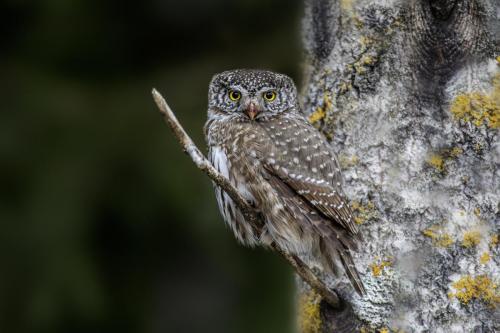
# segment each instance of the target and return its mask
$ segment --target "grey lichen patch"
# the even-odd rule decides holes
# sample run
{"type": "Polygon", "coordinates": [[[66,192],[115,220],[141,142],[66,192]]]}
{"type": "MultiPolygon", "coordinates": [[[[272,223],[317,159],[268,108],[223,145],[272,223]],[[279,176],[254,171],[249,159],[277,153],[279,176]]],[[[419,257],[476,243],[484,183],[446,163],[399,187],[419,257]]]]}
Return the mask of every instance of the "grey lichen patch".
{"type": "Polygon", "coordinates": [[[335,1],[331,0],[311,0],[306,2],[305,18],[304,21],[308,23],[303,25],[304,38],[303,38],[306,51],[313,60],[315,62],[321,62],[328,58],[335,44],[335,38],[339,28],[336,23],[340,17],[341,13],[335,1]]]}
{"type": "MultiPolygon", "coordinates": [[[[340,9],[341,13],[351,13],[342,17],[342,32],[339,26],[331,29],[338,39],[336,43],[342,44],[355,43],[355,47],[347,54],[338,54],[337,44],[333,43],[326,43],[333,46],[329,53],[329,58],[341,59],[344,64],[343,68],[333,67],[328,63],[309,67],[310,72],[308,78],[319,84],[314,86],[308,86],[315,90],[306,92],[305,104],[310,106],[311,96],[316,100],[321,99],[325,93],[331,94],[332,100],[352,91],[356,94],[373,90],[370,83],[378,80],[377,67],[381,58],[391,43],[391,39],[398,27],[397,20],[398,13],[380,6],[375,5],[357,10],[355,1],[347,0],[341,3],[340,9]],[[379,19],[382,14],[384,19],[379,19]]],[[[310,37],[318,31],[317,23],[310,25],[305,25],[306,49],[311,50],[315,49],[310,37]]],[[[339,10],[328,7],[325,12],[331,22],[339,16],[339,10]]],[[[314,9],[315,3],[320,1],[309,2],[305,23],[314,9]]],[[[318,64],[317,61],[323,59],[321,55],[310,59],[310,64],[318,64]]],[[[306,110],[309,114],[317,111],[321,104],[316,104],[312,109],[306,110]]],[[[333,1],[324,1],[324,6],[332,6],[333,1]]],[[[309,55],[314,55],[315,51],[310,51],[309,55]]]]}

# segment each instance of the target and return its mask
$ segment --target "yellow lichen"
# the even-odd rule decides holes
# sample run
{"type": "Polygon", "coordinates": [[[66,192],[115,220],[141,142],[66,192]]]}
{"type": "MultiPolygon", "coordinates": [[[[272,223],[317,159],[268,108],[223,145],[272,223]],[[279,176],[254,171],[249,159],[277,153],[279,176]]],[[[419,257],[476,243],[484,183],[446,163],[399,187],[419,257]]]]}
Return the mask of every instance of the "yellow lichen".
{"type": "Polygon", "coordinates": [[[500,73],[496,75],[495,75],[492,81],[493,86],[493,90],[491,94],[491,97],[492,99],[498,107],[500,104],[500,73]]]}
{"type": "Polygon", "coordinates": [[[321,296],[312,290],[301,295],[299,302],[299,325],[301,333],[321,333],[321,321],[320,308],[321,296]]]}
{"type": "Polygon", "coordinates": [[[454,242],[450,235],[448,234],[443,234],[440,238],[436,243],[437,246],[443,247],[447,247],[453,244],[454,242]]]}
{"type": "Polygon", "coordinates": [[[313,124],[321,120],[325,117],[326,114],[323,108],[322,107],[318,107],[309,117],[308,119],[311,124],[313,124]]]}
{"type": "Polygon", "coordinates": [[[354,25],[359,29],[361,29],[364,25],[364,24],[362,20],[358,15],[354,15],[353,18],[354,25]]]}
{"type": "Polygon", "coordinates": [[[500,64],[500,56],[497,56],[496,59],[497,63],[500,64]]]}
{"type": "Polygon", "coordinates": [[[439,152],[431,154],[427,160],[427,164],[429,165],[439,172],[443,174],[446,170],[446,161],[450,161],[459,157],[463,153],[463,149],[460,147],[454,147],[452,148],[448,148],[440,149],[439,152]]]}
{"type": "Polygon", "coordinates": [[[457,292],[450,292],[448,297],[452,298],[455,297],[463,304],[468,304],[473,299],[481,300],[494,307],[500,300],[500,295],[497,284],[495,284],[487,275],[481,275],[474,277],[467,275],[461,278],[452,284],[452,286],[457,292]]]}
{"type": "Polygon", "coordinates": [[[342,10],[349,12],[352,12],[353,8],[353,0],[341,0],[340,3],[342,10]]]}
{"type": "Polygon", "coordinates": [[[445,248],[453,244],[454,242],[452,238],[449,234],[442,232],[441,228],[436,226],[432,226],[422,231],[423,235],[432,239],[434,245],[436,246],[445,248]]]}
{"type": "Polygon", "coordinates": [[[357,201],[353,201],[351,204],[352,209],[354,214],[354,219],[355,223],[360,224],[362,224],[368,220],[372,219],[372,218],[376,217],[377,213],[377,211],[373,202],[369,201],[365,204],[360,203],[362,202],[357,201]]]}
{"type": "Polygon", "coordinates": [[[491,258],[490,254],[488,253],[490,252],[485,252],[480,256],[480,260],[479,260],[481,264],[485,264],[489,262],[491,258]]]}
{"type": "Polygon", "coordinates": [[[369,55],[364,54],[358,61],[357,61],[353,64],[352,65],[355,70],[357,74],[362,74],[366,73],[367,69],[366,65],[367,66],[374,65],[377,61],[377,59],[369,55]]]}
{"type": "Polygon", "coordinates": [[[427,161],[428,164],[433,167],[438,171],[440,172],[444,172],[445,170],[444,160],[442,157],[442,156],[434,154],[435,155],[431,155],[431,156],[427,161]]]}
{"type": "Polygon", "coordinates": [[[373,44],[373,39],[367,36],[361,36],[360,41],[360,42],[363,47],[367,47],[373,44]]]}
{"type": "Polygon", "coordinates": [[[449,151],[451,157],[457,157],[463,153],[463,149],[459,147],[455,147],[451,149],[450,152],[449,151]]]}
{"type": "Polygon", "coordinates": [[[360,61],[363,65],[371,65],[375,63],[375,59],[372,57],[368,55],[363,55],[363,56],[360,61]]]}
{"type": "Polygon", "coordinates": [[[481,239],[481,234],[477,231],[467,231],[469,232],[465,232],[463,236],[462,245],[463,247],[470,248],[478,245],[481,239]]]}
{"type": "Polygon", "coordinates": [[[477,92],[473,92],[471,93],[466,93],[458,95],[454,100],[451,106],[450,110],[456,119],[462,120],[473,124],[478,127],[484,124],[491,128],[500,128],[500,106],[492,95],[488,95],[477,92]]]}
{"type": "Polygon", "coordinates": [[[342,82],[339,86],[339,91],[342,95],[343,94],[349,90],[352,89],[352,84],[347,82],[342,82]]]}
{"type": "Polygon", "coordinates": [[[498,234],[494,234],[496,235],[492,235],[490,239],[489,245],[492,247],[497,246],[499,243],[499,238],[498,234]]]}
{"type": "Polygon", "coordinates": [[[389,329],[385,327],[384,327],[380,329],[379,332],[380,333],[390,333],[389,329]]]}
{"type": "Polygon", "coordinates": [[[333,108],[333,103],[329,95],[330,94],[325,94],[323,98],[323,102],[322,106],[316,108],[316,110],[310,115],[308,119],[311,124],[315,124],[317,122],[321,120],[326,116],[327,112],[333,108]]]}
{"type": "Polygon", "coordinates": [[[474,214],[478,217],[480,217],[481,211],[479,207],[476,207],[474,210],[474,214]]]}
{"type": "Polygon", "coordinates": [[[359,163],[359,159],[356,155],[348,156],[342,154],[342,155],[339,156],[339,162],[342,168],[345,169],[350,168],[358,164],[359,163]]]}
{"type": "Polygon", "coordinates": [[[384,270],[385,267],[389,267],[393,264],[390,261],[386,260],[381,260],[383,261],[376,262],[371,264],[370,267],[372,271],[373,276],[377,277],[381,275],[384,270]]]}

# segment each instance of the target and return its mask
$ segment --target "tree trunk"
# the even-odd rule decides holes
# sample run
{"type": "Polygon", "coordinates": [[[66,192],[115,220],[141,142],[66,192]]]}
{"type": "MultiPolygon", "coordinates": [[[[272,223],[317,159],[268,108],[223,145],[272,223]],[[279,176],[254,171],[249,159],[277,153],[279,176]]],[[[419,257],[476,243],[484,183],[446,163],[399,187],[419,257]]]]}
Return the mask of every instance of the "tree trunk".
{"type": "Polygon", "coordinates": [[[364,240],[354,259],[367,289],[366,297],[359,297],[348,284],[347,278],[324,277],[344,302],[341,309],[333,309],[301,284],[302,313],[300,321],[303,332],[500,332],[500,271],[499,266],[500,144],[498,140],[500,123],[500,59],[499,55],[500,25],[500,2],[491,0],[416,0],[412,1],[340,0],[308,0],[304,22],[304,40],[307,57],[302,102],[310,120],[330,139],[341,162],[345,180],[345,190],[352,203],[364,240]]]}

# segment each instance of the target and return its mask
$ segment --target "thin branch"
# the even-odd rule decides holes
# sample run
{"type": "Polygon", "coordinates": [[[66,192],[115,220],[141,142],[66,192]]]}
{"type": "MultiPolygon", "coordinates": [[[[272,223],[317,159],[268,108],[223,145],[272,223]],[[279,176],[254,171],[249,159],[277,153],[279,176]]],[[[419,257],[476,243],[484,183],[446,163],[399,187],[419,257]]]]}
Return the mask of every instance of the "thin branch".
{"type": "MultiPolygon", "coordinates": [[[[229,180],[217,171],[206,157],[200,151],[185,131],[162,96],[156,89],[152,89],[152,94],[155,102],[165,122],[171,129],[183,149],[191,158],[198,168],[206,174],[215,184],[221,188],[228,194],[238,207],[244,216],[246,221],[251,224],[254,229],[260,231],[263,224],[262,218],[248,202],[244,199],[236,188],[231,184],[229,180]]],[[[340,307],[340,302],[336,293],[328,288],[312,271],[310,268],[297,257],[287,253],[276,244],[274,242],[271,247],[285,259],[294,269],[298,275],[314,289],[333,307],[340,307]]]]}
{"type": "Polygon", "coordinates": [[[285,252],[275,244],[273,242],[272,248],[282,256],[286,260],[287,260],[301,278],[308,283],[310,287],[316,290],[332,307],[336,308],[340,308],[340,301],[336,293],[327,287],[313,272],[301,259],[296,256],[291,255],[285,252]]]}

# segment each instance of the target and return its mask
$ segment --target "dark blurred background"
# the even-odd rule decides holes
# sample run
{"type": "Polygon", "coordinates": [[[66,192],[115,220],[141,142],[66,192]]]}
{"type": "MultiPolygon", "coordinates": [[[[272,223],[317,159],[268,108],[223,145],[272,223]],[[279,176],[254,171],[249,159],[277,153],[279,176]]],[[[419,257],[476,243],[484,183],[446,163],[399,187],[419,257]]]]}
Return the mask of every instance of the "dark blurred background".
{"type": "Polygon", "coordinates": [[[301,2],[286,0],[151,0],[143,2],[86,0],[47,0],[43,1],[1,0],[0,5],[0,264],[0,332],[291,332],[293,318],[293,278],[290,269],[277,255],[259,249],[251,250],[239,246],[219,216],[210,182],[182,152],[157,112],[150,94],[152,86],[162,92],[196,142],[205,148],[201,129],[206,118],[207,87],[213,73],[237,67],[258,67],[284,72],[298,80],[301,56],[300,37],[301,2]]]}

